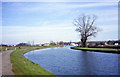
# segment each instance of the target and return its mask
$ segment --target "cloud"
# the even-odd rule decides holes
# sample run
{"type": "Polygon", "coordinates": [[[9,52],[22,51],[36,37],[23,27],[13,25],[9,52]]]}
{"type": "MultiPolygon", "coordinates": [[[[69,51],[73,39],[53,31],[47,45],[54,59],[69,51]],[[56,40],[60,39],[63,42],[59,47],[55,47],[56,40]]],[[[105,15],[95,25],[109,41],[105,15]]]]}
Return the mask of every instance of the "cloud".
{"type": "Polygon", "coordinates": [[[118,25],[101,25],[103,26],[98,26],[105,32],[118,32],[118,25]]]}
{"type": "MultiPolygon", "coordinates": [[[[70,15],[72,16],[70,17],[73,17],[81,13],[84,13],[93,14],[93,10],[99,17],[101,16],[105,16],[105,17],[109,15],[109,16],[114,14],[114,15],[117,14],[117,9],[118,11],[117,7],[117,3],[111,2],[113,3],[108,2],[110,3],[105,2],[103,3],[95,3],[91,2],[93,3],[43,3],[45,4],[40,3],[36,3],[30,4],[32,3],[11,3],[9,7],[14,7],[16,8],[12,10],[15,11],[16,11],[19,17],[19,12],[21,16],[22,15],[27,15],[25,16],[30,15],[31,17],[31,15],[36,14],[38,15],[38,12],[40,16],[41,15],[45,16],[43,18],[39,18],[39,19],[38,22],[35,22],[39,24],[40,22],[39,20],[42,19],[44,19],[46,16],[47,14],[48,17],[55,18],[54,21],[58,16],[58,18],[64,16],[64,17],[70,15]],[[111,9],[107,8],[109,9],[102,9],[98,10],[95,8],[99,7],[97,8],[101,7],[104,8],[104,6],[109,6],[111,8],[112,6],[116,6],[113,10],[113,8],[111,9]],[[92,9],[93,8],[95,9],[92,9]],[[52,16],[49,16],[50,15],[52,16]]],[[[37,18],[38,16],[37,17],[33,20],[37,20],[37,18]]],[[[112,20],[113,19],[115,19],[113,15],[112,20]]],[[[35,17],[36,15],[32,16],[35,17]]],[[[3,5],[6,6],[8,5],[3,5]]],[[[14,16],[16,17],[15,14],[14,16]]],[[[26,19],[27,21],[27,18],[26,19]]],[[[53,19],[52,20],[53,22],[53,19]]]]}
{"type": "Polygon", "coordinates": [[[114,39],[116,39],[117,35],[117,24],[116,26],[117,18],[117,3],[112,3],[108,2],[104,3],[95,3],[91,2],[93,3],[43,3],[45,4],[39,3],[8,3],[12,5],[10,6],[6,6],[10,8],[5,10],[10,10],[10,12],[5,14],[4,12],[4,14],[7,18],[3,18],[5,19],[9,18],[8,19],[8,21],[4,21],[4,23],[7,23],[7,26],[4,25],[2,29],[3,29],[3,42],[12,43],[16,44],[18,42],[25,42],[29,41],[34,40],[37,42],[35,43],[40,43],[48,42],[52,40],[57,41],[71,41],[69,40],[75,41],[79,39],[78,33],[76,31],[75,33],[75,28],[72,23],[72,22],[78,15],[79,14],[84,13],[93,14],[93,13],[97,14],[98,18],[97,25],[101,25],[99,27],[103,29],[103,31],[99,33],[97,38],[94,38],[94,40],[108,40],[109,38],[114,39]],[[106,7],[104,9],[104,6],[108,6],[106,7]],[[10,7],[14,7],[14,9],[12,8],[10,7]],[[22,26],[21,24],[22,21],[22,26]],[[28,25],[31,24],[30,26],[28,25]],[[11,23],[13,24],[10,24],[11,23]],[[113,35],[110,35],[111,34],[113,35]],[[104,37],[105,36],[107,37],[104,37]]]}
{"type": "Polygon", "coordinates": [[[2,41],[2,26],[0,24],[0,45],[2,41]]]}
{"type": "Polygon", "coordinates": [[[76,39],[76,36],[74,30],[76,28],[72,27],[66,27],[54,26],[50,27],[52,26],[48,27],[34,27],[33,25],[33,27],[17,26],[7,26],[3,27],[3,36],[4,40],[3,38],[3,43],[7,42],[8,43],[12,43],[16,44],[16,43],[24,41],[22,42],[25,42],[35,40],[35,43],[39,43],[50,42],[51,40],[56,41],[60,41],[60,40],[64,41],[68,41],[76,39]],[[13,40],[15,41],[12,41],[13,40]]]}
{"type": "MultiPolygon", "coordinates": [[[[77,41],[79,38],[79,33],[75,32],[75,27],[73,26],[71,27],[70,25],[69,27],[65,26],[47,26],[37,27],[31,26],[33,27],[23,26],[4,26],[3,29],[3,43],[7,42],[9,43],[13,43],[15,44],[19,42],[25,42],[34,40],[36,44],[37,43],[40,43],[49,42],[53,40],[54,41],[71,41],[69,40],[73,41],[77,41]],[[13,40],[15,41],[10,41],[13,40]]],[[[103,40],[116,39],[117,37],[117,26],[113,25],[102,25],[104,26],[99,26],[102,30],[103,31],[99,32],[96,38],[92,38],[91,40],[103,40]],[[112,37],[111,35],[112,33],[112,37]],[[107,37],[104,37],[105,36],[107,37]]]]}
{"type": "Polygon", "coordinates": [[[27,27],[29,26],[3,26],[3,29],[9,29],[9,31],[13,31],[11,30],[18,31],[34,31],[47,30],[59,30],[72,29],[76,29],[72,26],[69,27],[65,26],[60,26],[56,25],[58,26],[41,26],[43,27],[39,26],[35,26],[37,27],[31,26],[27,27]]]}
{"type": "Polygon", "coordinates": [[[93,7],[99,7],[108,6],[112,6],[116,5],[117,7],[118,3],[114,2],[109,3],[111,2],[106,3],[108,2],[94,3],[93,2],[87,3],[83,3],[85,4],[81,3],[70,4],[66,3],[61,3],[57,2],[59,3],[47,3],[43,5],[42,3],[38,4],[39,3],[34,3],[37,5],[31,5],[33,6],[29,5],[26,5],[25,3],[25,5],[21,3],[12,3],[14,7],[15,6],[24,11],[34,12],[39,11],[43,12],[41,11],[47,11],[47,12],[55,10],[53,11],[56,11],[59,10],[57,11],[69,9],[82,8],[86,8],[90,7],[88,8],[93,7]]]}
{"type": "Polygon", "coordinates": [[[118,2],[120,0],[2,0],[2,2],[118,2]]]}

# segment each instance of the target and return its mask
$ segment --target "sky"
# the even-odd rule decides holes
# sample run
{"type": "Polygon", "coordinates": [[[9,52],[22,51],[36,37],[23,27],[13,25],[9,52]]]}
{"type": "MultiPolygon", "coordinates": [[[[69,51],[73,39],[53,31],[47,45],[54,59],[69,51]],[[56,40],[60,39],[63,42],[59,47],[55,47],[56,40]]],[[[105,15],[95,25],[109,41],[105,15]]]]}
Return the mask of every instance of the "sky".
{"type": "Polygon", "coordinates": [[[80,41],[79,33],[75,31],[75,27],[76,28],[73,24],[74,19],[83,14],[88,15],[96,15],[97,17],[97,19],[95,23],[96,26],[102,29],[103,30],[99,32],[95,38],[93,36],[90,40],[89,38],[89,41],[100,41],[117,40],[118,38],[118,2],[74,2],[50,2],[15,2],[15,0],[12,2],[8,2],[6,1],[6,2],[2,2],[2,43],[5,44],[17,44],[23,42],[32,42],[34,39],[35,44],[46,43],[53,41],[57,42],[58,41],[64,41],[68,42],[70,41],[75,42],[80,41]]]}

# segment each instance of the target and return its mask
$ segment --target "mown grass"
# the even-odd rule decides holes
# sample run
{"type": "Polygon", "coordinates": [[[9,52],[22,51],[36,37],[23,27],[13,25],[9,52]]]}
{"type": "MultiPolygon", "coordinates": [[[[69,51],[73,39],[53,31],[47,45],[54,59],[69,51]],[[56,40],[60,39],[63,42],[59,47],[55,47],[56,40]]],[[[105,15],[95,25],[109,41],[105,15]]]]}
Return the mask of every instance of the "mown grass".
{"type": "MultiPolygon", "coordinates": [[[[41,65],[37,64],[36,64],[23,56],[23,52],[24,53],[27,51],[29,51],[37,49],[48,48],[48,47],[21,47],[21,50],[17,50],[11,53],[10,56],[13,69],[14,74],[18,76],[21,75],[32,75],[30,76],[35,77],[37,75],[51,75],[55,77],[56,77],[54,74],[39,66],[41,65]]],[[[55,46],[51,46],[49,47],[54,47],[55,46]]]]}
{"type": "Polygon", "coordinates": [[[2,51],[11,50],[15,50],[15,48],[18,49],[18,47],[0,47],[0,48],[2,51]]]}
{"type": "MultiPolygon", "coordinates": [[[[0,47],[0,50],[4,51],[9,50],[16,50],[14,49],[18,50],[20,48],[18,47],[10,46],[12,47],[0,47]]],[[[21,48],[22,48],[35,47],[33,48],[37,47],[40,47],[40,46],[21,46],[21,48]]],[[[58,47],[56,46],[48,46],[51,47],[58,47]]],[[[64,45],[59,45],[59,47],[62,46],[64,45]]],[[[42,45],[41,48],[42,47],[43,47],[42,45]]]]}
{"type": "Polygon", "coordinates": [[[120,49],[116,49],[106,48],[93,48],[81,47],[71,47],[71,49],[83,50],[88,51],[97,51],[102,52],[115,53],[119,53],[120,51],[120,49]]]}

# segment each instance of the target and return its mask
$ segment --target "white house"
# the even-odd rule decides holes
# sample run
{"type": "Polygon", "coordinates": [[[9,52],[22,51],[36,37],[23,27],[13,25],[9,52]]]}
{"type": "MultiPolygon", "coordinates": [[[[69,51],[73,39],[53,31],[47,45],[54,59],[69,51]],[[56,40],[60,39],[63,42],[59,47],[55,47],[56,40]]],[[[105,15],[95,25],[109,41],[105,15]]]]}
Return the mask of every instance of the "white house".
{"type": "Polygon", "coordinates": [[[117,43],[113,44],[117,46],[119,44],[117,43]]]}
{"type": "Polygon", "coordinates": [[[78,44],[72,43],[70,44],[73,46],[78,46],[78,44]]]}
{"type": "Polygon", "coordinates": [[[42,46],[49,46],[51,44],[48,43],[46,43],[42,46]]]}

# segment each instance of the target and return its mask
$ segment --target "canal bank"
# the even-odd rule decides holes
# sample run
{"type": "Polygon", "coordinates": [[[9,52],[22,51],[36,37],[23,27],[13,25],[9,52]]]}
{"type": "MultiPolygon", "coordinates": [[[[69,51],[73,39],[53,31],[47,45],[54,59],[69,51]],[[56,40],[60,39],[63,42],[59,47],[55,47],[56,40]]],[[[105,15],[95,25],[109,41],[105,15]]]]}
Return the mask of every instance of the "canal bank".
{"type": "Polygon", "coordinates": [[[116,49],[108,48],[90,48],[84,47],[80,47],[74,46],[76,47],[71,47],[71,49],[81,50],[85,51],[89,51],[100,52],[113,53],[120,54],[120,49],[116,49]]]}
{"type": "Polygon", "coordinates": [[[43,46],[39,47],[40,46],[36,47],[21,47],[21,50],[17,50],[11,53],[10,56],[12,65],[12,69],[15,75],[19,77],[20,75],[22,76],[29,75],[29,76],[33,75],[31,76],[36,75],[53,75],[51,76],[56,77],[54,74],[43,68],[38,64],[35,63],[24,57],[23,54],[29,52],[29,51],[38,49],[49,48],[47,47],[41,47],[43,46]]]}

